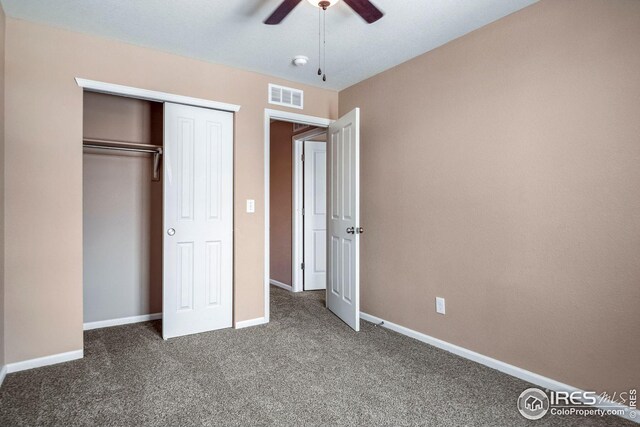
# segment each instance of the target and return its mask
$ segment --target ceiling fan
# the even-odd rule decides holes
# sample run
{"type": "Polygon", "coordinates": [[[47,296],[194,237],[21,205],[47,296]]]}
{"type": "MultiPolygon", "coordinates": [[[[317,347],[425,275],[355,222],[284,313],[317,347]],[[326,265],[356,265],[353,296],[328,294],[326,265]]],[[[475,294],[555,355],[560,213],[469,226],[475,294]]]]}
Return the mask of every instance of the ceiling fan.
{"type": "MultiPolygon", "coordinates": [[[[349,6],[369,24],[373,23],[382,18],[384,14],[368,0],[343,0],[349,6]]],[[[282,20],[303,0],[284,0],[268,18],[263,22],[268,25],[276,25],[282,22],[282,20]]],[[[311,4],[325,10],[335,4],[340,0],[308,0],[311,4]]]]}

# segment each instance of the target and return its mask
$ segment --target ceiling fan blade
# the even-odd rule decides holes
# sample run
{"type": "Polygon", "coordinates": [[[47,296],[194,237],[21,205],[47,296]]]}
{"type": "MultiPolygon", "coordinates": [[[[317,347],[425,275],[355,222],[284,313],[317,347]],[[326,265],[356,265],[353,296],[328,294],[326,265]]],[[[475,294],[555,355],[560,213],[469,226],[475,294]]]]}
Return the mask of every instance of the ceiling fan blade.
{"type": "Polygon", "coordinates": [[[382,12],[368,0],[344,0],[347,5],[348,5],[368,23],[370,24],[377,21],[385,15],[382,12]]]}
{"type": "Polygon", "coordinates": [[[302,0],[284,0],[276,9],[264,22],[265,24],[270,25],[276,25],[280,23],[302,0]]]}

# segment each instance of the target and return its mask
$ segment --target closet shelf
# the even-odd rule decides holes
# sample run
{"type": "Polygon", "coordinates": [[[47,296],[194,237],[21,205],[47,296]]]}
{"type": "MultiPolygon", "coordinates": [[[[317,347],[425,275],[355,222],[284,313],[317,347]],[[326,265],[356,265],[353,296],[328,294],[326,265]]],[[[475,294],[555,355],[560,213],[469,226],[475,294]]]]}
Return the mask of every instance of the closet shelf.
{"type": "Polygon", "coordinates": [[[120,151],[138,152],[149,153],[153,154],[154,167],[153,168],[153,181],[160,181],[160,173],[159,171],[160,161],[163,151],[163,146],[147,144],[134,143],[122,141],[87,138],[83,138],[83,148],[100,149],[120,151]]]}

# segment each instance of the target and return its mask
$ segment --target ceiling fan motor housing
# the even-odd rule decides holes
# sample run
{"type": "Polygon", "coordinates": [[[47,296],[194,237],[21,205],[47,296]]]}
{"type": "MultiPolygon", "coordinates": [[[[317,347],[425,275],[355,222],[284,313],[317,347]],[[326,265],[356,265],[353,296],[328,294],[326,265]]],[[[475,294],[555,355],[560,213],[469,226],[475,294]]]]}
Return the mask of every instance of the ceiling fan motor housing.
{"type": "Polygon", "coordinates": [[[340,0],[308,0],[310,3],[317,7],[321,8],[325,10],[330,7],[336,4],[340,0]]]}

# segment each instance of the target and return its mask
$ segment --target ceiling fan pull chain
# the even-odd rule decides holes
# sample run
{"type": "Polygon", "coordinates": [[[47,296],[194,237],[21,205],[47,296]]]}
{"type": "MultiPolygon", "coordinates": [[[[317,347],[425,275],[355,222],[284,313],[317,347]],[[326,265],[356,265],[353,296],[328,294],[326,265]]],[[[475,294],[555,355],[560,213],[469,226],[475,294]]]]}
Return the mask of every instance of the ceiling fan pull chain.
{"type": "Polygon", "coordinates": [[[319,65],[318,72],[318,76],[322,75],[321,62],[321,10],[322,9],[318,8],[318,56],[319,60],[318,65],[319,65]]]}
{"type": "Polygon", "coordinates": [[[326,10],[327,10],[326,6],[324,7],[323,8],[323,64],[322,69],[323,67],[324,71],[322,78],[323,82],[326,82],[326,10]]]}

